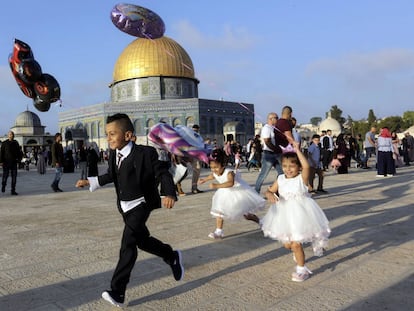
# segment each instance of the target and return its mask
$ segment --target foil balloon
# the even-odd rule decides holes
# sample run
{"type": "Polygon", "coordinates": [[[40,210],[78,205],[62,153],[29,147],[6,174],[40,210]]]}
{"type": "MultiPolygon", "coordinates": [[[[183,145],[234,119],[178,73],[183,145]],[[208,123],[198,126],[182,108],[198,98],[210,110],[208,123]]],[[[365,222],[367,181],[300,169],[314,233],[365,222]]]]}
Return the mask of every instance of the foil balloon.
{"type": "Polygon", "coordinates": [[[194,131],[190,128],[186,126],[182,125],[178,125],[174,128],[177,132],[177,133],[191,145],[202,149],[205,145],[204,142],[199,134],[194,131]]]}
{"type": "Polygon", "coordinates": [[[50,107],[50,104],[60,99],[60,87],[58,82],[51,74],[43,73],[40,65],[34,58],[32,50],[28,44],[20,40],[15,39],[13,50],[9,57],[9,62],[12,73],[18,85],[22,91],[27,97],[32,98],[35,108],[43,112],[48,111],[50,107]]]}
{"type": "Polygon", "coordinates": [[[52,104],[48,101],[44,101],[37,97],[34,100],[34,106],[38,111],[45,112],[49,110],[51,105],[52,104]]]}
{"type": "Polygon", "coordinates": [[[155,144],[167,151],[175,155],[183,157],[188,157],[195,158],[208,164],[208,155],[207,157],[208,150],[204,148],[204,143],[202,147],[198,144],[195,146],[190,143],[184,138],[182,137],[176,129],[169,125],[164,123],[158,123],[151,128],[148,135],[148,139],[155,144]]]}
{"type": "Polygon", "coordinates": [[[40,79],[34,84],[34,89],[37,96],[36,97],[40,99],[42,101],[48,101],[49,103],[56,102],[60,97],[60,87],[57,81],[52,75],[46,73],[41,75],[40,79]]]}
{"type": "Polygon", "coordinates": [[[18,74],[22,81],[23,80],[26,84],[30,84],[29,85],[34,83],[41,77],[42,73],[41,67],[37,61],[29,58],[30,59],[26,59],[22,60],[18,67],[18,74]]]}
{"type": "Polygon", "coordinates": [[[154,39],[162,37],[165,31],[165,25],[163,21],[155,12],[140,6],[121,3],[116,5],[111,11],[111,19],[113,23],[117,28],[126,33],[136,37],[154,39]]]}
{"type": "Polygon", "coordinates": [[[32,84],[26,83],[21,77],[23,71],[20,66],[24,60],[33,60],[33,54],[30,46],[22,41],[15,39],[12,53],[9,56],[9,62],[12,73],[17,83],[21,90],[26,96],[30,98],[34,98],[35,94],[32,84]]]}

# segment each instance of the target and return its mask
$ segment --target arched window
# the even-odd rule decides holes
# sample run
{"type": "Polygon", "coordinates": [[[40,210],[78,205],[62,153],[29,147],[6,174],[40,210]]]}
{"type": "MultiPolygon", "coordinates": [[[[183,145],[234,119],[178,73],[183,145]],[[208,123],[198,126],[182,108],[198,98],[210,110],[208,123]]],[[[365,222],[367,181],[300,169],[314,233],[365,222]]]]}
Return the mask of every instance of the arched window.
{"type": "Polygon", "coordinates": [[[186,126],[191,126],[193,125],[195,121],[194,117],[190,116],[191,117],[187,117],[186,120],[186,126]]]}
{"type": "Polygon", "coordinates": [[[153,125],[154,127],[155,123],[154,119],[151,118],[147,120],[147,125],[148,131],[153,125]]]}
{"type": "Polygon", "coordinates": [[[180,118],[177,118],[173,119],[173,125],[174,127],[178,125],[181,125],[181,119],[180,118]]]}

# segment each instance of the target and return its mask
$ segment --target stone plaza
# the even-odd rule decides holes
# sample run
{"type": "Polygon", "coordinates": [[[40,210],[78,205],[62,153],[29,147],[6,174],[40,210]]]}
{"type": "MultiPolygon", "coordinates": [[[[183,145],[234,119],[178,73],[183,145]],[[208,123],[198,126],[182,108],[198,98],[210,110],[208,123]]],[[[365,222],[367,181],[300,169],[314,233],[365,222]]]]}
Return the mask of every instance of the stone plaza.
{"type": "MultiPolygon", "coordinates": [[[[182,187],[189,193],[180,199],[172,210],[160,209],[153,212],[148,222],[151,234],[183,252],[186,273],[183,281],[177,282],[173,279],[170,268],[162,260],[144,252],[140,252],[126,294],[127,310],[171,311],[244,310],[264,311],[285,310],[413,310],[414,268],[413,256],[414,248],[414,167],[397,168],[397,176],[377,179],[375,169],[363,170],[351,168],[349,174],[341,175],[328,171],[325,178],[327,194],[314,196],[330,221],[332,232],[328,249],[323,257],[314,257],[310,246],[306,246],[307,265],[314,274],[303,283],[292,282],[290,277],[295,265],[291,254],[275,241],[265,238],[256,224],[248,221],[224,224],[224,240],[211,240],[206,236],[215,228],[215,221],[209,213],[213,192],[205,184],[200,187],[205,193],[190,195],[191,177],[185,180],[182,187]]],[[[17,183],[18,196],[11,196],[9,187],[0,197],[0,311],[116,310],[101,298],[101,292],[108,289],[112,273],[117,261],[123,225],[115,203],[115,192],[111,185],[93,193],[73,187],[80,172],[64,174],[61,183],[62,193],[54,193],[50,187],[54,172],[50,167],[45,175],[40,175],[32,167],[29,171],[19,171],[17,183]]],[[[244,169],[240,170],[243,178],[252,186],[259,172],[244,169]]],[[[264,183],[263,190],[276,178],[273,170],[264,183]]],[[[209,171],[204,169],[201,176],[207,175],[209,171]]],[[[100,172],[107,168],[101,164],[100,172]]]]}

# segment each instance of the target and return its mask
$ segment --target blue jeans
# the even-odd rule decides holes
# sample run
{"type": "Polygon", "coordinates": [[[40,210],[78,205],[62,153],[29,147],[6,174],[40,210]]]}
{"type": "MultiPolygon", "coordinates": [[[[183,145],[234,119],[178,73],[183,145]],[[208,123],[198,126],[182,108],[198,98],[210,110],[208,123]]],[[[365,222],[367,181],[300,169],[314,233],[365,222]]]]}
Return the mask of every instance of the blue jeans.
{"type": "Polygon", "coordinates": [[[367,163],[369,159],[372,156],[370,155],[375,155],[376,153],[375,147],[366,147],[365,149],[365,153],[366,153],[364,158],[362,160],[363,163],[363,167],[367,167],[367,163]]]}
{"type": "Polygon", "coordinates": [[[261,170],[259,174],[256,182],[255,189],[257,193],[260,193],[261,187],[264,181],[272,168],[273,166],[277,170],[278,174],[283,174],[283,172],[281,166],[281,154],[277,154],[268,152],[263,152],[262,155],[262,163],[261,170]]]}
{"type": "Polygon", "coordinates": [[[59,187],[58,186],[60,180],[63,173],[63,167],[59,166],[61,167],[56,167],[55,170],[55,177],[51,186],[55,189],[59,187]]]}

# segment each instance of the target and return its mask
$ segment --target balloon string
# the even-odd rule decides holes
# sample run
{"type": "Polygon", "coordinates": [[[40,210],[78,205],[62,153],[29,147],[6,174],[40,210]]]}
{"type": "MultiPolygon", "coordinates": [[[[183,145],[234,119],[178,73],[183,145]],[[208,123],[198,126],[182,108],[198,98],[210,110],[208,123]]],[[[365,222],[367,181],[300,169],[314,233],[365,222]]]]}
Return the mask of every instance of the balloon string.
{"type": "MultiPolygon", "coordinates": [[[[182,62],[181,61],[181,65],[186,68],[193,73],[194,73],[194,71],[192,67],[182,62]]],[[[164,48],[164,52],[173,58],[175,58],[175,57],[171,52],[164,48]]],[[[148,35],[149,34],[144,33],[142,34],[148,39],[152,41],[155,40],[148,35]]]]}
{"type": "Polygon", "coordinates": [[[236,104],[238,104],[249,112],[253,114],[259,121],[263,121],[263,119],[260,115],[255,113],[255,112],[250,109],[245,105],[239,102],[236,104]]]}
{"type": "MultiPolygon", "coordinates": [[[[260,121],[263,121],[263,118],[259,115],[252,111],[245,105],[239,102],[238,104],[245,109],[250,112],[254,115],[258,117],[257,119],[260,121]]],[[[273,128],[283,135],[287,138],[289,137],[279,129],[277,127],[273,126],[273,128]]]]}

